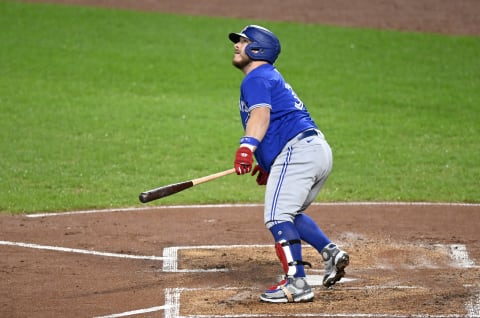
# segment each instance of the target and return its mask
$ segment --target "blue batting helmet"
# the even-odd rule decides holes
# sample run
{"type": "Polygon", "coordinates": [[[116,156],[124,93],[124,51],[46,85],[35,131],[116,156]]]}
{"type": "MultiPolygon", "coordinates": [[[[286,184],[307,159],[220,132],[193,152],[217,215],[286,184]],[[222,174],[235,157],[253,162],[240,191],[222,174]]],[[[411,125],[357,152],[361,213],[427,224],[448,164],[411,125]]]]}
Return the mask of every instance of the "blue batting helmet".
{"type": "Polygon", "coordinates": [[[280,53],[281,49],[280,43],[277,37],[269,30],[263,27],[256,25],[248,25],[240,33],[229,33],[229,39],[234,43],[240,42],[240,36],[251,41],[247,46],[245,50],[246,54],[253,60],[263,60],[268,62],[273,65],[280,53]]]}

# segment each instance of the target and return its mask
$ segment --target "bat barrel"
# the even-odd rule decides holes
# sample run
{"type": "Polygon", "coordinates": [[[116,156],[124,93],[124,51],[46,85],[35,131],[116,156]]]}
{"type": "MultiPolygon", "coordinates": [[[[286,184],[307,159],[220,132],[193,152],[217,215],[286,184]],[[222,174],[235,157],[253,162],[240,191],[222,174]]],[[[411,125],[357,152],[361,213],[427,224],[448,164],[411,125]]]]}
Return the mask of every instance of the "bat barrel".
{"type": "Polygon", "coordinates": [[[139,198],[140,202],[145,203],[149,202],[150,200],[148,199],[149,195],[149,193],[147,192],[142,192],[139,196],[139,198]]]}
{"type": "Polygon", "coordinates": [[[184,190],[199,184],[213,180],[218,178],[235,172],[234,168],[214,174],[200,178],[195,179],[188,181],[168,185],[147,191],[143,192],[139,195],[139,200],[143,203],[145,203],[177,193],[184,190]]]}
{"type": "Polygon", "coordinates": [[[139,199],[142,203],[146,203],[158,199],[177,193],[193,186],[193,181],[187,181],[183,182],[169,185],[143,192],[139,195],[139,199]]]}

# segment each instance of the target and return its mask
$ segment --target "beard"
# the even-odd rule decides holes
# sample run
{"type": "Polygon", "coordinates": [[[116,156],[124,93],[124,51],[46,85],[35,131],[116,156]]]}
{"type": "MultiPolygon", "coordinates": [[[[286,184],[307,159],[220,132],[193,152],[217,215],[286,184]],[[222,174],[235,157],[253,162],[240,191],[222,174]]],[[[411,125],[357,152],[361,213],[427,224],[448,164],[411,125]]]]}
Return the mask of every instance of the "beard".
{"type": "Polygon", "coordinates": [[[237,68],[241,70],[242,70],[246,67],[251,63],[251,59],[250,58],[246,58],[236,59],[234,58],[232,61],[232,65],[233,65],[237,68]]]}

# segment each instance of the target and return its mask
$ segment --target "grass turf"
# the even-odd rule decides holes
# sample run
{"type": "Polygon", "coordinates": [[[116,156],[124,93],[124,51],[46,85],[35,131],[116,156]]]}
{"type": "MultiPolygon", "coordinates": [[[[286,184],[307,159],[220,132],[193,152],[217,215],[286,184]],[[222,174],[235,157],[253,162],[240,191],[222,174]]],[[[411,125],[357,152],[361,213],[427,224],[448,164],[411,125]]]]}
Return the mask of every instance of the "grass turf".
{"type": "MultiPolygon", "coordinates": [[[[438,35],[247,20],[212,18],[3,1],[0,5],[0,104],[1,110],[0,161],[0,211],[16,212],[57,211],[92,208],[137,206],[139,192],[158,186],[191,179],[229,168],[242,133],[237,106],[242,74],[231,66],[232,46],[226,35],[252,22],[270,27],[282,40],[282,53],[276,65],[303,100],[332,145],[335,161],[333,172],[318,201],[450,201],[479,202],[478,183],[480,177],[478,136],[480,128],[480,42],[477,37],[438,35]]],[[[236,202],[262,202],[264,189],[256,185],[253,177],[231,175],[150,204],[180,204],[236,202]]]]}

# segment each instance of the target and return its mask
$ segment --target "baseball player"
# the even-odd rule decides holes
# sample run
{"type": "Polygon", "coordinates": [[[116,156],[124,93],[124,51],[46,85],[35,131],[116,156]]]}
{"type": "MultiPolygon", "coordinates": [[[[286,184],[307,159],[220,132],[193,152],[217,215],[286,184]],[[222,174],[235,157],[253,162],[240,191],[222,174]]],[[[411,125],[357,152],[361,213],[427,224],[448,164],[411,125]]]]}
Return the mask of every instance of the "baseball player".
{"type": "Polygon", "coordinates": [[[349,263],[349,255],[329,240],[312,218],[305,214],[305,210],[312,203],[327,179],[332,168],[332,152],[324,136],[309,114],[304,104],[285,80],[273,64],[276,60],[281,50],[280,42],[274,34],[266,28],[255,25],[248,25],[240,33],[230,33],[229,38],[234,44],[234,53],[232,64],[243,72],[245,76],[241,84],[239,106],[244,132],[235,156],[234,167],[238,175],[252,173],[259,185],[266,185],[264,208],[264,223],[274,237],[276,253],[281,263],[285,275],[282,280],[261,294],[261,301],[276,303],[313,301],[314,294],[306,279],[304,266],[310,264],[302,260],[302,240],[313,246],[322,256],[325,271],[322,284],[327,288],[333,285],[345,275],[345,268],[349,263]],[[253,169],[254,156],[257,163],[253,169]]]}

